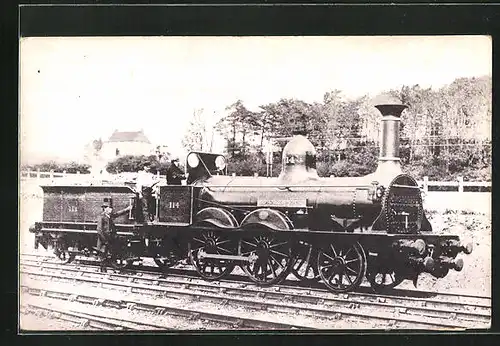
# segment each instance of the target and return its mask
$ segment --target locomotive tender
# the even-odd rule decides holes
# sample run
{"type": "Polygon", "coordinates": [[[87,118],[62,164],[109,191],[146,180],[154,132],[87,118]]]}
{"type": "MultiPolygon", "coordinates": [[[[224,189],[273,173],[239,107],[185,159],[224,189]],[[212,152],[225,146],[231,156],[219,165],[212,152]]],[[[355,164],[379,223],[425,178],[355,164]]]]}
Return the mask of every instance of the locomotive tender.
{"type": "Polygon", "coordinates": [[[42,185],[44,196],[43,221],[35,223],[29,230],[35,234],[35,246],[53,247],[57,257],[68,263],[78,255],[89,255],[96,242],[96,225],[102,202],[109,202],[117,209],[132,207],[128,215],[119,216],[115,221],[121,246],[116,252],[114,267],[124,267],[144,257],[152,257],[158,266],[168,268],[187,258],[205,280],[218,280],[231,273],[238,265],[252,281],[264,285],[278,284],[291,273],[302,280],[321,280],[331,291],[344,292],[356,289],[366,277],[376,291],[394,287],[406,279],[417,281],[419,273],[426,272],[438,278],[445,277],[450,269],[461,271],[464,261],[456,256],[462,252],[471,254],[472,243],[465,244],[455,235],[435,235],[424,211],[420,189],[414,177],[401,172],[399,154],[399,122],[406,105],[386,104],[375,106],[382,113],[382,137],[378,167],[372,174],[354,178],[338,177],[320,178],[316,172],[316,149],[303,134],[296,134],[283,150],[281,175],[276,178],[254,177],[235,177],[222,174],[226,166],[225,157],[210,153],[191,152],[186,159],[188,178],[187,185],[178,186],[160,185],[151,222],[140,222],[138,198],[134,190],[126,185],[42,185]]]}

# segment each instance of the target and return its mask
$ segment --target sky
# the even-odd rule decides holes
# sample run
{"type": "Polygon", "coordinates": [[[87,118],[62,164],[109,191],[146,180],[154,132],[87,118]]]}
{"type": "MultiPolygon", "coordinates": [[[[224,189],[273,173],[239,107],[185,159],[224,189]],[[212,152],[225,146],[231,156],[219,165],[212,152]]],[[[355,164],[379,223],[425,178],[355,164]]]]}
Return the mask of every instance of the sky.
{"type": "Polygon", "coordinates": [[[376,37],[87,37],[83,38],[33,37],[20,39],[20,127],[19,136],[21,161],[42,157],[74,158],[81,154],[85,144],[96,138],[107,140],[114,130],[143,130],[153,143],[167,145],[174,154],[184,155],[181,141],[194,110],[202,108],[209,114],[223,115],[225,107],[241,99],[250,110],[257,110],[259,105],[277,101],[281,98],[297,98],[308,102],[321,101],[325,92],[338,88],[348,98],[377,93],[407,85],[438,88],[457,78],[492,75],[492,44],[489,36],[380,36],[376,37]]]}

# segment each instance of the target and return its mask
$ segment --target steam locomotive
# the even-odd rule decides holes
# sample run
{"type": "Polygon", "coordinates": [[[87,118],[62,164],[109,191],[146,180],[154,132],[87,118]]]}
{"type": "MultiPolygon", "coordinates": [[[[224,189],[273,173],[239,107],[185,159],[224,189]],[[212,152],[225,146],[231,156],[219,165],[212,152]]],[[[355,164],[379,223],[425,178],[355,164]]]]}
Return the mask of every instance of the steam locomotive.
{"type": "Polygon", "coordinates": [[[187,259],[205,280],[219,280],[230,274],[237,265],[252,281],[261,285],[278,284],[291,274],[302,280],[320,281],[335,293],[355,290],[366,277],[375,292],[394,287],[406,279],[416,281],[420,273],[427,272],[438,278],[446,276],[450,269],[462,271],[463,260],[457,257],[461,252],[471,254],[472,244],[462,242],[457,235],[435,235],[424,211],[421,192],[415,178],[401,171],[399,155],[399,135],[400,117],[406,106],[397,104],[375,105],[382,115],[382,138],[377,170],[369,175],[354,178],[340,177],[320,178],[316,172],[316,150],[303,133],[297,133],[284,148],[282,158],[282,171],[279,177],[236,177],[225,175],[226,161],[224,156],[212,153],[192,152],[186,158],[187,184],[179,186],[159,185],[151,220],[141,221],[138,197],[133,189],[126,185],[44,185],[43,221],[37,222],[29,229],[35,234],[35,246],[53,247],[55,255],[64,262],[70,262],[78,255],[89,256],[96,243],[96,223],[104,201],[119,209],[129,207],[131,212],[116,219],[119,242],[112,265],[118,268],[127,266],[146,257],[151,257],[159,267],[167,268],[187,259]]]}

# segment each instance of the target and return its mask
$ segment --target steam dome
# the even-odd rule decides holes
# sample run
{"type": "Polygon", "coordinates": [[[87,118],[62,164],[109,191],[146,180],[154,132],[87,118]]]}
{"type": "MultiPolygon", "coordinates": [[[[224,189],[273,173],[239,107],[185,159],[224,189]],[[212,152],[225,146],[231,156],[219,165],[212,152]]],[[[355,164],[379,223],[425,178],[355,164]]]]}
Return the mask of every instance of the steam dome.
{"type": "Polygon", "coordinates": [[[283,150],[282,161],[282,171],[279,177],[281,182],[287,184],[295,184],[313,179],[319,179],[316,169],[316,150],[310,141],[304,135],[295,135],[290,142],[289,141],[283,150]]]}

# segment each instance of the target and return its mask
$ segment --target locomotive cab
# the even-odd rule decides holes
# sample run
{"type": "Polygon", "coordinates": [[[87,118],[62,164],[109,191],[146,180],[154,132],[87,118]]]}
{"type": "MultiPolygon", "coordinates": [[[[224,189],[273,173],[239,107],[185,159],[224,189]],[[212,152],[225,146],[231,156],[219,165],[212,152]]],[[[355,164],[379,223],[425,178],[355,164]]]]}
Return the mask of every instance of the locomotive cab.
{"type": "Polygon", "coordinates": [[[192,203],[199,191],[200,187],[192,185],[194,182],[203,180],[212,176],[226,173],[226,160],[223,155],[210,153],[198,152],[190,152],[186,159],[187,175],[187,185],[161,185],[156,203],[156,220],[161,223],[178,226],[186,226],[193,223],[193,215],[196,211],[196,206],[192,203]]]}
{"type": "Polygon", "coordinates": [[[223,155],[211,153],[197,152],[190,152],[186,159],[187,175],[188,173],[187,184],[189,185],[198,180],[205,179],[214,175],[227,175],[227,170],[226,159],[223,155]]]}

